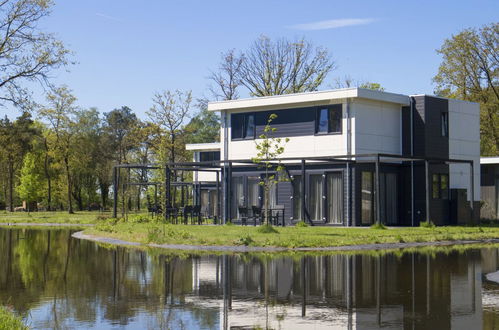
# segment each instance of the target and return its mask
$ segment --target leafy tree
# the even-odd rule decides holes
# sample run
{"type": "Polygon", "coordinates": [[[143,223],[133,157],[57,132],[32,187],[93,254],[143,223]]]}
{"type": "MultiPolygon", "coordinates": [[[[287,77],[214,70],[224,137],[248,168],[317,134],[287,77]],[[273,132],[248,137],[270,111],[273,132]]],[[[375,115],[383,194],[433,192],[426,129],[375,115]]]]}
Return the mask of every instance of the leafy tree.
{"type": "Polygon", "coordinates": [[[271,114],[268,119],[267,123],[262,134],[259,136],[259,140],[255,140],[257,152],[256,156],[251,160],[265,170],[265,174],[259,184],[264,188],[264,214],[266,225],[270,224],[270,210],[269,208],[270,192],[274,185],[281,181],[287,181],[287,179],[284,166],[280,162],[279,158],[285,151],[284,145],[289,141],[289,138],[277,138],[273,136],[276,131],[276,128],[271,126],[272,121],[277,118],[277,114],[271,114]]]}
{"type": "Polygon", "coordinates": [[[23,165],[20,174],[20,182],[16,189],[21,199],[27,202],[28,213],[30,209],[32,202],[37,202],[41,197],[43,193],[43,175],[39,171],[40,156],[36,154],[31,152],[24,157],[23,165]]]}
{"type": "Polygon", "coordinates": [[[220,133],[220,119],[219,115],[214,112],[208,111],[206,107],[202,107],[200,111],[194,116],[186,126],[185,129],[187,135],[187,143],[201,143],[218,142],[220,133]]]}
{"type": "Polygon", "coordinates": [[[2,0],[0,6],[0,100],[11,103],[17,106],[29,107],[30,94],[28,90],[23,87],[23,83],[38,82],[45,86],[49,85],[49,73],[53,70],[67,64],[69,52],[60,41],[51,34],[41,32],[39,26],[42,19],[49,15],[53,2],[49,0],[2,0]]]}
{"type": "Polygon", "coordinates": [[[75,133],[76,97],[73,96],[71,90],[64,86],[53,90],[47,97],[50,107],[44,108],[39,111],[39,115],[48,122],[51,128],[51,134],[53,135],[49,141],[54,144],[51,148],[58,160],[62,162],[66,178],[66,193],[68,210],[69,214],[73,213],[72,194],[71,165],[72,166],[71,160],[73,155],[76,151],[74,147],[76,142],[75,139],[75,133]]]}
{"type": "Polygon", "coordinates": [[[350,76],[348,75],[347,75],[342,78],[341,77],[336,79],[333,88],[349,88],[354,87],[383,91],[386,89],[380,85],[382,84],[380,84],[375,82],[363,81],[356,80],[350,76]]]}
{"type": "Polygon", "coordinates": [[[116,150],[117,154],[115,158],[119,165],[127,161],[128,153],[134,149],[132,134],[138,122],[138,120],[135,114],[128,106],[124,106],[118,109],[115,109],[110,112],[104,114],[106,122],[104,128],[104,130],[108,135],[113,148],[108,151],[116,150]]]}
{"type": "Polygon", "coordinates": [[[265,96],[314,91],[322,84],[327,76],[335,67],[327,49],[316,47],[309,41],[303,38],[292,41],[286,39],[272,40],[268,37],[262,35],[243,53],[236,55],[234,49],[223,54],[218,71],[211,74],[210,78],[220,91],[214,90],[214,94],[225,99],[234,99],[238,97],[237,89],[240,85],[246,87],[252,96],[265,96]]]}
{"type": "Polygon", "coordinates": [[[436,94],[441,96],[466,100],[480,103],[481,109],[481,155],[498,155],[499,149],[499,23],[493,23],[478,29],[466,29],[446,40],[442,46],[437,52],[442,56],[442,62],[434,79],[437,86],[436,94]]]}
{"type": "Polygon", "coordinates": [[[12,122],[6,117],[0,121],[0,145],[2,145],[2,151],[0,154],[0,160],[6,171],[7,177],[5,178],[7,183],[8,207],[11,212],[14,208],[14,195],[15,175],[21,166],[25,154],[31,150],[34,137],[39,133],[33,126],[33,122],[29,113],[25,112],[24,113],[13,122],[12,122]]]}
{"type": "Polygon", "coordinates": [[[181,138],[185,134],[184,127],[185,121],[189,116],[192,100],[192,94],[190,90],[185,92],[177,90],[173,92],[169,91],[164,91],[160,93],[156,93],[153,99],[153,105],[147,113],[152,123],[156,125],[158,129],[156,133],[160,136],[161,145],[168,150],[167,158],[171,162],[175,162],[177,158],[177,153],[183,151],[183,147],[181,138]]]}

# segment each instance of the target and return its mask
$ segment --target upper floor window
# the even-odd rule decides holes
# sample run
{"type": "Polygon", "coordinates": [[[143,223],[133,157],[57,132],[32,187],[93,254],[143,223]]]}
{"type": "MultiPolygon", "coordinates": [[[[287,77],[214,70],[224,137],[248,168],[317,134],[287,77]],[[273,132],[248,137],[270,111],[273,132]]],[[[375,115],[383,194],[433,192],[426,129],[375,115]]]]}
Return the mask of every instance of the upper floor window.
{"type": "Polygon", "coordinates": [[[215,161],[220,160],[220,151],[201,151],[199,155],[199,159],[201,162],[208,161],[215,161]]]}
{"type": "Polygon", "coordinates": [[[255,115],[251,113],[245,113],[243,114],[232,114],[231,119],[231,135],[232,139],[255,139],[255,115]]]}
{"type": "Polygon", "coordinates": [[[317,134],[340,133],[342,132],[342,105],[336,105],[329,107],[321,107],[317,109],[316,118],[316,130],[315,130],[317,134]]]}
{"type": "Polygon", "coordinates": [[[448,112],[442,112],[441,115],[441,136],[446,137],[450,136],[449,135],[449,125],[448,116],[448,112]]]}

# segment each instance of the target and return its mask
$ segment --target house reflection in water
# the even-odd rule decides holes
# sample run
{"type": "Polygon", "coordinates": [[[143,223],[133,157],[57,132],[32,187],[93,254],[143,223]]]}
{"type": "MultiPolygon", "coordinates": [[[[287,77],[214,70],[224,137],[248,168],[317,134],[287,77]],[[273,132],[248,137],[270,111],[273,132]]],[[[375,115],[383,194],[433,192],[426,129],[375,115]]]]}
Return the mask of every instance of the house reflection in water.
{"type": "Polygon", "coordinates": [[[220,307],[220,328],[246,328],[301,329],[312,326],[316,329],[347,328],[365,329],[380,328],[401,328],[468,329],[482,324],[481,271],[481,255],[479,250],[464,252],[457,258],[457,253],[428,255],[412,254],[375,256],[363,255],[337,255],[316,257],[267,259],[223,256],[219,257],[204,257],[193,260],[193,303],[201,301],[207,306],[220,307]],[[212,293],[222,291],[223,299],[219,299],[212,293]]]}

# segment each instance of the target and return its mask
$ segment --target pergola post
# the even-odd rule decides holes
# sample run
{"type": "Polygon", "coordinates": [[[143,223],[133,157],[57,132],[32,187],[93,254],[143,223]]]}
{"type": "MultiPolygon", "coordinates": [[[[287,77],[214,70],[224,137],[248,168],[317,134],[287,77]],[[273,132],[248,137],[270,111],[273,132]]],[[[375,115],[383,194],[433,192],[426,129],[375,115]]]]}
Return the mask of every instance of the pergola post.
{"type": "Polygon", "coordinates": [[[165,221],[167,220],[168,216],[169,209],[171,208],[171,193],[170,189],[171,181],[171,173],[169,166],[166,166],[165,169],[165,206],[164,215],[165,221]]]}
{"type": "Polygon", "coordinates": [[[118,180],[117,173],[117,167],[113,167],[113,218],[116,218],[117,216],[117,211],[118,193],[118,185],[117,178],[118,180]]]}
{"type": "MultiPolygon", "coordinates": [[[[306,186],[306,162],[303,158],[301,161],[301,209],[302,221],[306,222],[305,221],[306,215],[306,196],[305,192],[306,186]]],[[[311,225],[313,225],[311,219],[308,219],[311,225]]]]}
{"type": "Polygon", "coordinates": [[[426,212],[425,216],[426,222],[430,223],[430,186],[429,165],[429,161],[425,159],[425,202],[426,212]]]}
{"type": "Polygon", "coordinates": [[[227,188],[226,195],[227,213],[227,217],[225,221],[227,224],[227,220],[232,223],[232,187],[231,183],[232,179],[232,163],[230,160],[229,163],[227,174],[227,188]]]}
{"type": "Polygon", "coordinates": [[[470,163],[470,198],[471,216],[471,220],[473,224],[474,222],[474,164],[472,160],[470,163]]]}
{"type": "Polygon", "coordinates": [[[216,190],[217,196],[216,207],[216,211],[214,214],[214,223],[217,224],[217,222],[220,217],[221,207],[220,209],[221,204],[220,195],[220,186],[219,182],[220,178],[220,173],[218,170],[216,173],[216,190]]]}
{"type": "Polygon", "coordinates": [[[380,209],[380,159],[379,155],[380,154],[376,155],[375,166],[375,207],[376,211],[375,215],[376,217],[375,221],[378,225],[379,224],[381,223],[380,214],[381,214],[380,209]]]}

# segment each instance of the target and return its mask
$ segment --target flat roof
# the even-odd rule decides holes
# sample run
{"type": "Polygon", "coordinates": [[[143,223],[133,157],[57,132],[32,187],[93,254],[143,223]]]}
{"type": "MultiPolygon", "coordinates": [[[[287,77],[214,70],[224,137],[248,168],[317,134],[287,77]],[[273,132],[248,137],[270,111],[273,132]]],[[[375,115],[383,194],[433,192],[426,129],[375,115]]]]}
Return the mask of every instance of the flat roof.
{"type": "Polygon", "coordinates": [[[216,142],[212,143],[206,143],[190,144],[186,144],[186,150],[197,151],[205,151],[220,150],[221,146],[220,142],[216,142]]]}
{"type": "Polygon", "coordinates": [[[481,157],[480,160],[480,164],[499,164],[499,157],[481,157]]]}
{"type": "Polygon", "coordinates": [[[224,101],[212,102],[208,103],[208,111],[220,111],[250,108],[280,106],[327,101],[338,99],[353,98],[359,98],[405,105],[410,105],[410,97],[406,95],[387,92],[361,88],[346,88],[342,89],[310,92],[250,98],[224,101]]]}

